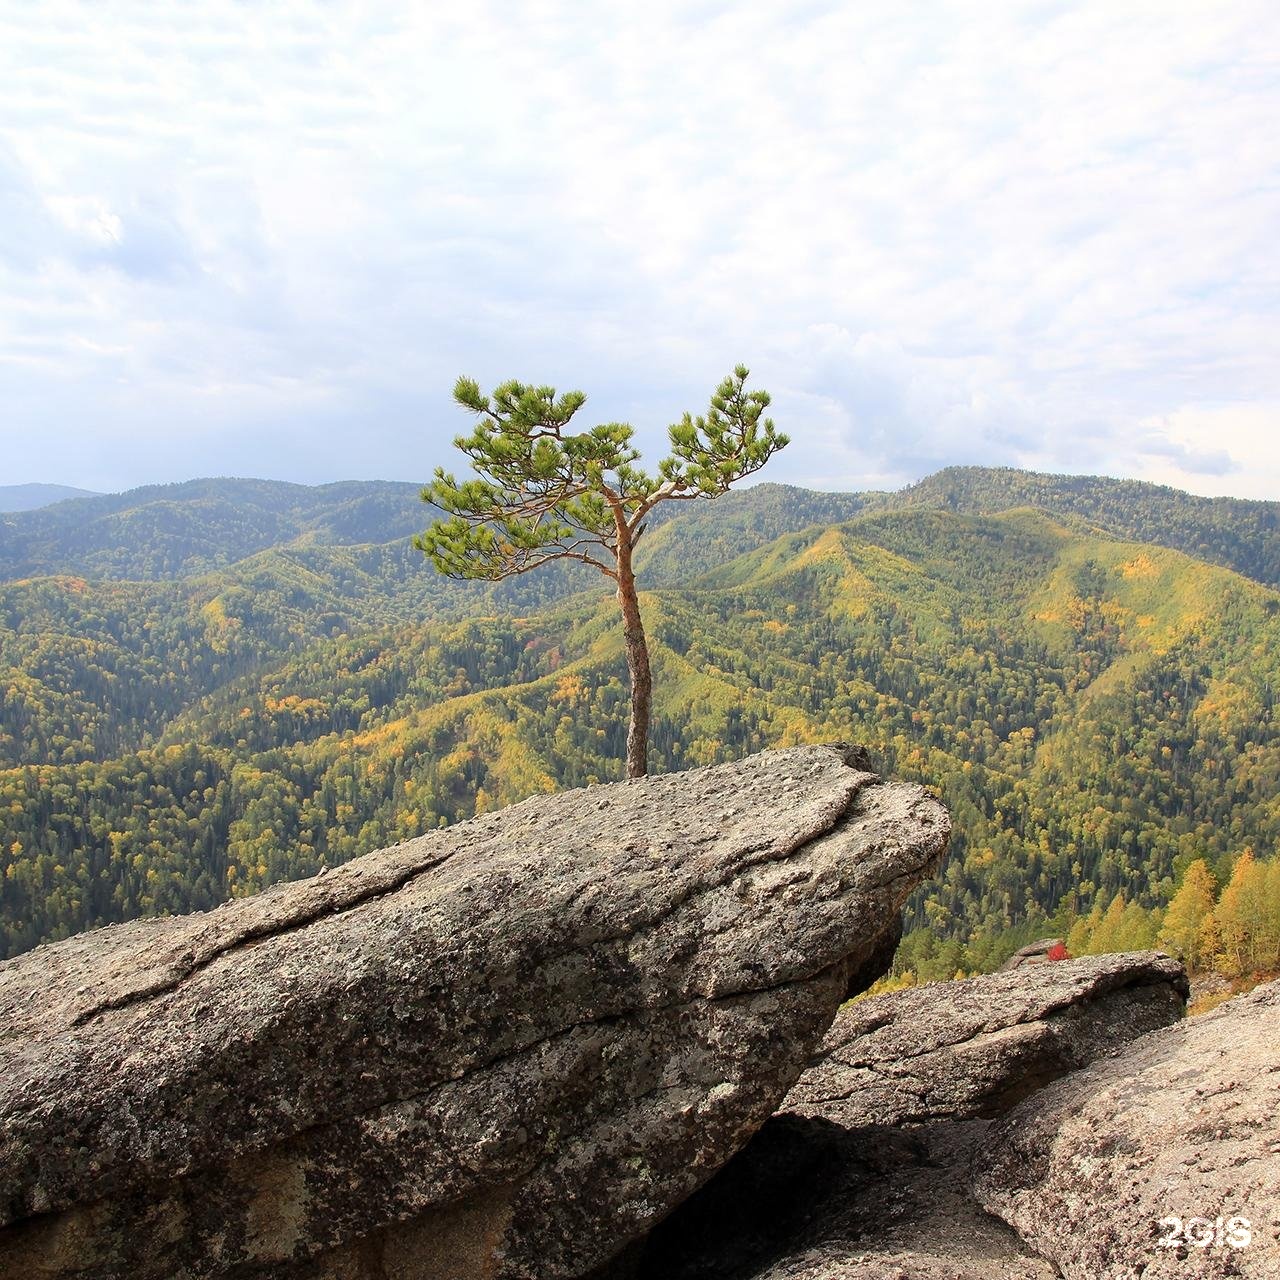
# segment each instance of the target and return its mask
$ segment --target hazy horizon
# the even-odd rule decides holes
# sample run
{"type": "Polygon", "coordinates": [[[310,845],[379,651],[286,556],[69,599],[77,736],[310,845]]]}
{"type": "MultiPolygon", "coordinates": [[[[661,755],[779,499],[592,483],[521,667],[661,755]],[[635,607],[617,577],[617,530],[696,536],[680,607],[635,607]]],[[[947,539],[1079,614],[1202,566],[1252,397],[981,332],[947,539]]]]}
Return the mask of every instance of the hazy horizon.
{"type": "MultiPolygon", "coordinates": [[[[35,480],[0,484],[0,492],[43,486],[77,488],[82,490],[81,496],[115,496],[144,488],[173,486],[218,480],[291,484],[311,488],[354,482],[360,483],[425,484],[426,478],[421,481],[389,476],[339,476],[328,479],[309,481],[259,474],[206,474],[163,480],[148,480],[139,484],[111,490],[87,490],[81,486],[65,485],[63,481],[35,480]]],[[[739,491],[765,484],[789,485],[818,492],[853,493],[876,491],[895,491],[912,486],[945,469],[1001,469],[1005,464],[951,463],[896,484],[885,486],[862,486],[849,488],[831,485],[805,484],[792,480],[778,480],[766,474],[754,475],[734,487],[739,491]]],[[[1032,468],[1007,468],[1014,470],[1060,477],[1076,477],[1133,480],[1157,485],[1200,497],[1219,497],[1247,501],[1280,501],[1227,492],[1200,492],[1182,485],[1170,485],[1163,481],[1144,481],[1142,477],[1109,475],[1101,472],[1037,471],[1032,468]]]]}

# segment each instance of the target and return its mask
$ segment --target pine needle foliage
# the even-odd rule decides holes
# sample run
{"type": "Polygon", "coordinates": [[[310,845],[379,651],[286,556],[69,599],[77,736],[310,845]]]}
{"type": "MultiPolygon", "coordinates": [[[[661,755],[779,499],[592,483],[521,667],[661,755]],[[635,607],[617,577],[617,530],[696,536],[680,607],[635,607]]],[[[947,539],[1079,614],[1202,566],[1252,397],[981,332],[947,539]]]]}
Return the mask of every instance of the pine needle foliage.
{"type": "Polygon", "coordinates": [[[461,481],[441,467],[421,497],[445,514],[413,541],[441,573],[456,579],[501,580],[558,560],[576,560],[594,566],[615,583],[623,620],[632,698],[627,754],[628,777],[646,773],[651,675],[632,562],[635,547],[646,531],[646,518],[660,502],[715,498],[760,468],[789,441],[762,412],[771,404],[767,391],[745,389],[750,370],[740,364],[716,387],[705,415],[685,415],[668,429],[671,451],[652,474],[640,468],[632,425],[610,421],[576,433],[567,428],[586,400],[585,394],[507,380],[486,396],[475,379],[460,376],[454,388],[454,401],[478,419],[475,430],[453,442],[470,461],[474,476],[461,481]]]}
{"type": "Polygon", "coordinates": [[[624,423],[605,423],[576,434],[566,429],[587,398],[578,390],[558,396],[554,388],[504,381],[487,397],[473,378],[460,377],[454,389],[454,401],[480,419],[472,434],[455,438],[455,446],[469,459],[476,476],[460,481],[441,467],[421,497],[447,514],[414,540],[441,573],[453,578],[499,580],[560,558],[581,559],[616,579],[620,549],[635,545],[644,530],[644,519],[657,504],[668,499],[714,498],[759,469],[788,441],[762,413],[771,401],[765,390],[745,391],[748,369],[740,365],[715,390],[706,416],[687,414],[669,428],[671,451],[652,476],[636,465],[641,455],[633,445],[634,427],[624,423]]]}

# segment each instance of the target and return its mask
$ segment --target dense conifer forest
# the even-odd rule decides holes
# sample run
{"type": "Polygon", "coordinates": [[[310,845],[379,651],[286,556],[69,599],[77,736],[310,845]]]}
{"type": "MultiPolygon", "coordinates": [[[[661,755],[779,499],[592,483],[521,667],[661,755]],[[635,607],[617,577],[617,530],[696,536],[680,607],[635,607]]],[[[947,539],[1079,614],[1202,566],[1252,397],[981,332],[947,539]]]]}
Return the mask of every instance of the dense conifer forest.
{"type": "MultiPolygon", "coordinates": [[[[836,738],[866,742],[886,770],[934,786],[952,811],[956,834],[944,873],[914,898],[898,971],[923,978],[990,968],[1031,937],[1059,932],[1075,951],[1162,942],[1231,973],[1280,967],[1280,728],[1275,705],[1280,672],[1280,505],[1203,499],[1129,482],[953,468],[898,494],[820,494],[768,484],[695,506],[652,529],[638,557],[655,667],[654,769],[688,768],[771,746],[836,738]]],[[[442,581],[406,541],[426,520],[414,485],[351,484],[315,489],[253,481],[206,481],[70,502],[0,518],[0,956],[109,921],[203,908],[537,792],[620,777],[626,724],[625,666],[614,606],[598,573],[546,571],[496,587],[442,581]]]]}

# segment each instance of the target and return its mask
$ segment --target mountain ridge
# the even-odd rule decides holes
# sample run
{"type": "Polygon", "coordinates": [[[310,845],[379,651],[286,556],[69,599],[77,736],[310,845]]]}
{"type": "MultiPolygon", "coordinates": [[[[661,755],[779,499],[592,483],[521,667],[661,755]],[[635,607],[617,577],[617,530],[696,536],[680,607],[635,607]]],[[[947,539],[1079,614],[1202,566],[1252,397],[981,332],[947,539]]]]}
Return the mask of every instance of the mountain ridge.
{"type": "Polygon", "coordinates": [[[0,485],[0,515],[39,509],[55,503],[85,497],[101,496],[98,492],[61,484],[36,482],[12,485],[0,485]]]}
{"type": "MultiPolygon", "coordinates": [[[[1280,587],[1280,502],[1200,497],[1146,482],[1091,476],[1060,476],[1005,468],[951,467],[895,492],[826,493],[767,482],[730,492],[715,502],[665,503],[653,513],[636,561],[653,582],[671,583],[686,577],[691,544],[703,559],[720,563],[788,532],[884,511],[934,506],[978,515],[1029,505],[1094,525],[1114,535],[1167,545],[1280,587]]],[[[420,501],[420,486],[410,482],[344,481],[321,486],[228,478],[155,486],[78,501],[73,510],[58,507],[0,516],[0,580],[66,573],[89,577],[170,580],[229,567],[259,552],[296,543],[335,546],[375,545],[405,540],[429,524],[433,512],[420,501]]]]}

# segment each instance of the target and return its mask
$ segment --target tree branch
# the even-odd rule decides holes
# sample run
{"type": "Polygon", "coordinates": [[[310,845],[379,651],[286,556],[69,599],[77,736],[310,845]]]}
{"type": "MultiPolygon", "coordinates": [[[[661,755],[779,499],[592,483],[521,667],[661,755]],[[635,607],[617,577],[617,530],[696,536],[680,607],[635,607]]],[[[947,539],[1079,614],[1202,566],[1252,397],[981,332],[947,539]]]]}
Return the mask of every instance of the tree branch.
{"type": "MultiPolygon", "coordinates": [[[[601,561],[585,553],[565,548],[548,554],[532,551],[506,557],[504,566],[497,572],[485,575],[484,580],[499,582],[508,577],[521,575],[548,563],[564,559],[572,559],[595,567],[612,580],[617,581],[617,572],[601,561]]],[[[475,575],[438,570],[444,576],[456,581],[475,580],[475,575]]]]}
{"type": "Polygon", "coordinates": [[[628,527],[633,534],[643,520],[656,505],[665,500],[687,500],[713,496],[704,493],[699,489],[687,486],[683,483],[667,482],[642,502],[628,527]]]}

